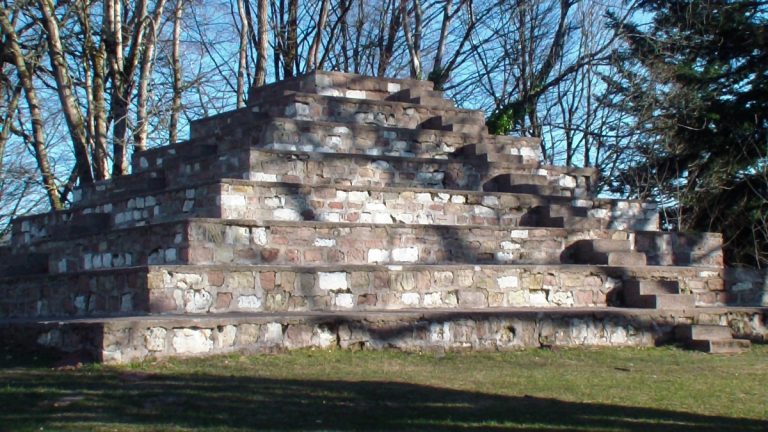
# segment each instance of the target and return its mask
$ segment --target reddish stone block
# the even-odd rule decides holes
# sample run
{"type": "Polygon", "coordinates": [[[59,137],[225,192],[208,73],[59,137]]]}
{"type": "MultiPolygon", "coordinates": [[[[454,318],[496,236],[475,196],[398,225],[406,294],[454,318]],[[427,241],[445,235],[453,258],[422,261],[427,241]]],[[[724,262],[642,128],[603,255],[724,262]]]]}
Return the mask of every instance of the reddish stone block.
{"type": "Polygon", "coordinates": [[[215,305],[215,310],[226,310],[230,308],[231,302],[233,297],[231,293],[225,292],[221,292],[217,294],[215,305]]]}
{"type": "Polygon", "coordinates": [[[334,201],[328,203],[328,207],[332,209],[342,209],[344,208],[344,204],[342,202],[334,201]]]}
{"type": "Polygon", "coordinates": [[[221,271],[208,271],[207,276],[208,284],[212,286],[222,286],[224,282],[224,273],[221,271]]]}
{"type": "Polygon", "coordinates": [[[271,248],[266,248],[261,250],[261,257],[263,261],[269,263],[274,261],[278,258],[279,254],[279,249],[271,248]]]}
{"type": "Polygon", "coordinates": [[[319,250],[316,249],[312,250],[306,250],[303,255],[304,255],[304,260],[307,262],[313,262],[311,263],[323,261],[321,260],[323,259],[322,252],[319,250]]]}
{"type": "Polygon", "coordinates": [[[276,276],[275,272],[261,272],[259,275],[261,288],[265,290],[271,290],[275,288],[275,282],[276,276]]]}
{"type": "Polygon", "coordinates": [[[301,260],[301,256],[299,251],[295,249],[288,249],[286,252],[286,258],[289,262],[294,263],[299,263],[301,260]]]}

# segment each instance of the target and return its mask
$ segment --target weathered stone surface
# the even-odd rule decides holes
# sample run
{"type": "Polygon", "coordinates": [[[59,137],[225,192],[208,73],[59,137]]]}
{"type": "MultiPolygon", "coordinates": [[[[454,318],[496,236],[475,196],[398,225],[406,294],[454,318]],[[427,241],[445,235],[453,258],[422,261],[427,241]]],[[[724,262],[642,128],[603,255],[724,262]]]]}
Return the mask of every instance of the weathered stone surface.
{"type": "Polygon", "coordinates": [[[651,345],[680,320],[718,320],[732,323],[743,334],[764,335],[764,315],[730,311],[683,317],[684,312],[637,315],[613,312],[579,313],[619,303],[638,281],[676,280],[680,291],[701,306],[768,303],[766,277],[723,272],[722,237],[716,234],[659,233],[657,206],[652,203],[591,197],[595,170],[553,167],[540,163],[537,139],[488,136],[482,112],[454,108],[428,81],[375,79],[330,72],[315,72],[252,90],[248,107],[191,123],[191,141],[135,153],[132,174],[77,188],[70,209],[13,220],[10,246],[0,250],[0,318],[42,318],[65,322],[27,339],[50,347],[93,347],[104,361],[119,362],[151,356],[196,355],[245,350],[310,347],[357,349],[391,347],[408,350],[514,349],[526,346],[602,346],[651,345]],[[66,323],[67,318],[144,315],[143,319],[109,322],[102,328],[66,323]],[[379,315],[378,311],[414,310],[411,315],[379,315]],[[520,315],[508,315],[509,308],[529,309],[520,315]]]}

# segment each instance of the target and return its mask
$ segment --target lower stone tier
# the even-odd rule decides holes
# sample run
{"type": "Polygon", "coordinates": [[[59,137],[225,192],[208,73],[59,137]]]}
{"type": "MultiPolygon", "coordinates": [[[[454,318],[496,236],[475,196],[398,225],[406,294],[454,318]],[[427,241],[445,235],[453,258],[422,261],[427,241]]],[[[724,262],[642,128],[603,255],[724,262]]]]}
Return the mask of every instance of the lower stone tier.
{"type": "Polygon", "coordinates": [[[338,349],[394,349],[406,351],[495,351],[542,347],[599,347],[652,346],[673,341],[675,326],[694,324],[728,325],[737,337],[764,342],[768,336],[765,325],[768,309],[698,309],[683,313],[602,308],[541,310],[519,309],[472,311],[441,310],[428,312],[407,311],[368,313],[233,314],[194,318],[183,316],[154,316],[48,322],[20,321],[0,321],[0,336],[6,345],[37,349],[41,348],[90,354],[94,360],[107,363],[124,363],[152,358],[198,356],[241,352],[254,353],[303,348],[338,349]]]}
{"type": "Polygon", "coordinates": [[[83,272],[58,275],[5,278],[0,281],[0,317],[60,317],[158,313],[184,313],[207,314],[232,312],[343,311],[395,310],[405,308],[422,308],[426,310],[440,308],[537,307],[595,307],[623,304],[623,292],[626,281],[663,280],[676,281],[681,292],[693,294],[697,306],[726,305],[729,299],[723,285],[722,270],[690,267],[625,267],[565,265],[345,265],[311,267],[283,266],[163,265],[83,272]]]}

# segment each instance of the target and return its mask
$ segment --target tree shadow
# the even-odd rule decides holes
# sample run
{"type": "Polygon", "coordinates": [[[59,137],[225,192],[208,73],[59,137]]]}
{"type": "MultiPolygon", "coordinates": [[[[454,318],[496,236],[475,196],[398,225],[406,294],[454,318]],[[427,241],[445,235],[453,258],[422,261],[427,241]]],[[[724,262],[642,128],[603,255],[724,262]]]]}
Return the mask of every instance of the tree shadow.
{"type": "Polygon", "coordinates": [[[161,430],[179,427],[198,429],[209,428],[220,430],[427,430],[437,431],[460,430],[523,430],[532,431],[577,430],[681,431],[764,431],[768,426],[768,421],[695,414],[658,409],[596,403],[584,403],[529,396],[509,396],[390,381],[354,381],[277,379],[207,373],[148,373],[109,369],[95,370],[85,369],[61,372],[30,368],[19,368],[2,372],[9,379],[0,397],[0,430],[35,429],[77,429],[108,426],[145,428],[161,430]]]}

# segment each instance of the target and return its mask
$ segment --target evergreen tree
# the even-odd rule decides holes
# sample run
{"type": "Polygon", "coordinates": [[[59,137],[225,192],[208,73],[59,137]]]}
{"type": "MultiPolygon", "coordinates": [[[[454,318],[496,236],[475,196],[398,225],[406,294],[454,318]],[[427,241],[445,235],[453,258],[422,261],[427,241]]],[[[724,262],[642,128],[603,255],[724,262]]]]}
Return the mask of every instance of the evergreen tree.
{"type": "Polygon", "coordinates": [[[643,137],[625,171],[619,178],[612,179],[614,192],[629,192],[638,197],[656,199],[672,208],[667,224],[682,230],[723,232],[727,262],[732,265],[746,264],[761,267],[768,265],[768,87],[768,2],[723,0],[705,1],[671,0],[644,0],[642,6],[646,23],[614,24],[626,42],[626,48],[616,53],[617,76],[606,83],[617,93],[606,99],[634,117],[636,133],[643,137]]]}

